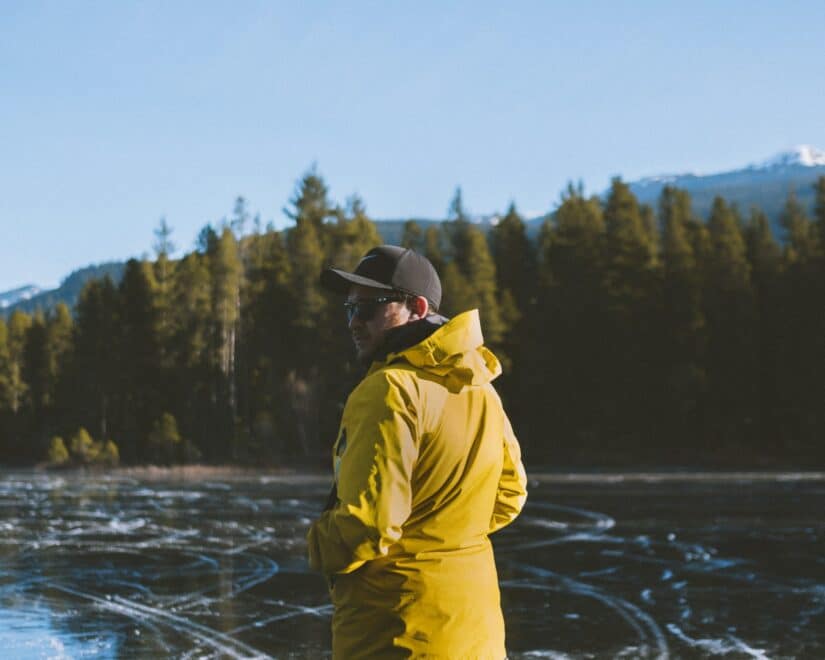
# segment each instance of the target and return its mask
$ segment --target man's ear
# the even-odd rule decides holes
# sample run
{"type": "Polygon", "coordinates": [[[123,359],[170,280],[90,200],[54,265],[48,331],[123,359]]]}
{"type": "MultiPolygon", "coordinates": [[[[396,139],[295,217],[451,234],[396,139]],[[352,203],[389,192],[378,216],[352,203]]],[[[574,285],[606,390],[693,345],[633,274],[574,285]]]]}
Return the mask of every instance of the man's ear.
{"type": "Polygon", "coordinates": [[[410,320],[417,320],[424,319],[427,315],[429,311],[429,304],[426,298],[422,296],[418,296],[411,299],[410,302],[411,313],[410,320]]]}

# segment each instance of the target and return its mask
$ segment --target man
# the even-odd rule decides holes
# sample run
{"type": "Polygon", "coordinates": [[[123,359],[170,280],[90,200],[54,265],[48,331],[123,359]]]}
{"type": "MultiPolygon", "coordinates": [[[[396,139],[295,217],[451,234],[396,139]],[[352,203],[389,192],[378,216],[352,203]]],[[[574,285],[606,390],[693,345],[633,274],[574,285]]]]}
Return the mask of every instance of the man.
{"type": "Polygon", "coordinates": [[[491,382],[502,370],[496,357],[484,347],[477,309],[448,320],[436,314],[441,298],[441,283],[430,261],[413,251],[393,246],[381,246],[368,251],[352,274],[332,267],[322,272],[321,285],[347,296],[345,308],[357,355],[369,371],[347,400],[334,452],[335,484],[325,511],[311,527],[308,538],[310,564],[329,578],[333,603],[333,658],[505,658],[504,629],[495,563],[488,535],[514,520],[526,500],[526,478],[517,441],[491,382]]]}

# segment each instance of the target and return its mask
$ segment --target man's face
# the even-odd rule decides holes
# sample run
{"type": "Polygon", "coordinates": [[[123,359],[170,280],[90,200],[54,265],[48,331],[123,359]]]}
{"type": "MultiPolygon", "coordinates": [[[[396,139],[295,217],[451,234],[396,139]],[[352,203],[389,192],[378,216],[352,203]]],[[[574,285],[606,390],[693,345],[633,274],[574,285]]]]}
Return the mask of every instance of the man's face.
{"type": "MultiPolygon", "coordinates": [[[[383,342],[387,331],[394,327],[405,324],[410,320],[411,312],[403,302],[390,302],[379,305],[373,317],[366,321],[354,316],[350,322],[349,326],[359,361],[369,363],[383,342]]],[[[358,285],[352,285],[347,296],[347,302],[353,302],[390,296],[390,291],[358,285]]]]}

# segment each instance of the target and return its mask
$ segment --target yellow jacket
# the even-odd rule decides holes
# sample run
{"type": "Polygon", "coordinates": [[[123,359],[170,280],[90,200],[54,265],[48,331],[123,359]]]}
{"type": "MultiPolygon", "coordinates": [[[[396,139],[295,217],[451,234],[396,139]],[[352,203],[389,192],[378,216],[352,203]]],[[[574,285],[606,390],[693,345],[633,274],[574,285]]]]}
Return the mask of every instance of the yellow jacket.
{"type": "Polygon", "coordinates": [[[500,363],[484,345],[476,309],[457,316],[419,343],[375,363],[348,399],[333,454],[338,500],[312,525],[308,538],[310,566],[331,578],[333,605],[333,658],[505,658],[504,629],[495,563],[488,535],[513,521],[526,501],[526,478],[516,438],[491,381],[501,373],[500,363]]]}

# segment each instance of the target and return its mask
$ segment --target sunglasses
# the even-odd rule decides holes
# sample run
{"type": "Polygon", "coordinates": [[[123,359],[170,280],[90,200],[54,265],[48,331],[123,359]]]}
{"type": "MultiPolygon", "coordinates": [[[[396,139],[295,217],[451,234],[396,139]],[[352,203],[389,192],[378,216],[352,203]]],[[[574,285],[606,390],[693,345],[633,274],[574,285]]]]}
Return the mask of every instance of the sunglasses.
{"type": "Polygon", "coordinates": [[[374,318],[380,306],[392,302],[402,302],[406,300],[406,296],[397,296],[389,296],[355,300],[345,302],[344,307],[348,323],[349,323],[355,318],[364,322],[368,322],[374,318]]]}

